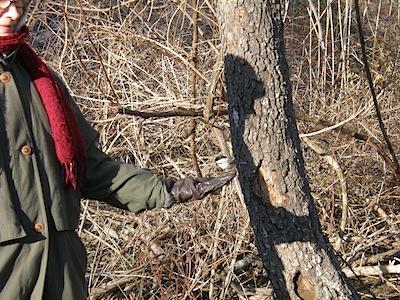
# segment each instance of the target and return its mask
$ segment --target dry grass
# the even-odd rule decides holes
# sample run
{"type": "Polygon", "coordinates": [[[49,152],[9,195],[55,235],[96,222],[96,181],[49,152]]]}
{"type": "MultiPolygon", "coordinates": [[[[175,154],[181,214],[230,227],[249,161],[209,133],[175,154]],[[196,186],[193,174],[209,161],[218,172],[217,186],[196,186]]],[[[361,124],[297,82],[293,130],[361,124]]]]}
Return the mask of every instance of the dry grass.
{"type": "MultiPolygon", "coordinates": [[[[191,60],[193,36],[192,1],[85,1],[36,1],[31,20],[33,43],[51,65],[63,78],[85,114],[99,132],[102,149],[115,158],[142,167],[148,167],[165,176],[181,177],[195,174],[190,145],[190,118],[184,117],[143,119],[116,113],[119,107],[150,112],[164,112],[178,108],[203,110],[210,93],[209,83],[217,81],[217,89],[213,91],[214,110],[218,112],[227,106],[221,98],[219,42],[219,28],[216,20],[214,0],[198,0],[198,36],[196,64],[191,60]],[[197,74],[196,93],[193,93],[193,71],[197,74]]],[[[136,216],[93,202],[83,201],[80,233],[87,247],[89,261],[87,277],[92,299],[248,299],[257,288],[269,286],[265,275],[255,257],[256,252],[246,212],[237,197],[234,187],[230,186],[220,195],[214,195],[201,202],[178,206],[171,209],[147,212],[136,216]],[[246,269],[238,267],[248,261],[246,269]]],[[[362,70],[356,27],[349,1],[329,1],[313,0],[308,3],[296,1],[288,8],[285,21],[288,59],[291,66],[295,102],[301,112],[335,124],[347,119],[346,126],[369,135],[376,144],[382,140],[362,70]]],[[[371,145],[348,137],[336,130],[326,130],[309,138],[329,154],[339,165],[347,188],[348,216],[339,253],[351,266],[399,264],[398,253],[376,258],[377,254],[400,248],[398,240],[400,189],[391,172],[371,145]]],[[[362,1],[369,57],[385,123],[396,152],[400,153],[399,93],[400,75],[398,70],[400,42],[398,35],[400,8],[396,0],[362,1]]],[[[341,218],[343,191],[335,171],[320,156],[305,146],[304,152],[315,201],[319,208],[324,231],[332,242],[338,241],[341,218]]],[[[212,133],[212,125],[220,128],[228,141],[228,123],[226,117],[216,115],[208,121],[197,117],[195,142],[199,165],[204,176],[218,173],[213,159],[221,150],[212,133]]],[[[399,275],[364,276],[354,282],[361,294],[368,300],[367,286],[379,297],[396,299],[400,296],[399,275]]],[[[313,123],[299,121],[300,133],[309,133],[322,129],[313,123]]]]}

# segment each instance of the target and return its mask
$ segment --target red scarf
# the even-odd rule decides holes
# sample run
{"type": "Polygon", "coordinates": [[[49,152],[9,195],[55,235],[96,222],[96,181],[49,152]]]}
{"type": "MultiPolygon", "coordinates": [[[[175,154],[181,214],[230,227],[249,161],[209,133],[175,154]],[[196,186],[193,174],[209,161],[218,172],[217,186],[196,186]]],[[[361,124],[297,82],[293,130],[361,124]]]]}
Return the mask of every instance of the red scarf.
{"type": "Polygon", "coordinates": [[[10,53],[18,48],[18,56],[23,65],[31,76],[33,82],[40,97],[49,122],[56,155],[61,166],[66,187],[70,186],[76,191],[77,185],[82,183],[84,164],[86,160],[86,147],[76,118],[71,108],[67,102],[63,94],[57,81],[55,80],[50,71],[40,58],[26,42],[30,30],[25,25],[19,32],[8,36],[0,37],[0,53],[10,53]]]}

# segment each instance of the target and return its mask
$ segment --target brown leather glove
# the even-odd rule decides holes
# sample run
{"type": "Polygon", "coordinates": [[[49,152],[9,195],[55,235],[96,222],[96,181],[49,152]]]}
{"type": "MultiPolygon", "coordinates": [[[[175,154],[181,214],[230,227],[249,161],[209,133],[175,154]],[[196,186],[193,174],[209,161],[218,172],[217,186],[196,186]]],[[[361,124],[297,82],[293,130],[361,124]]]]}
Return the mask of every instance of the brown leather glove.
{"type": "Polygon", "coordinates": [[[236,170],[234,169],[222,173],[218,176],[213,178],[192,178],[188,177],[174,182],[168,178],[165,183],[166,183],[167,190],[172,197],[173,197],[174,203],[181,203],[193,200],[198,200],[202,199],[209,194],[221,188],[228,183],[234,178],[236,174],[236,170]]]}

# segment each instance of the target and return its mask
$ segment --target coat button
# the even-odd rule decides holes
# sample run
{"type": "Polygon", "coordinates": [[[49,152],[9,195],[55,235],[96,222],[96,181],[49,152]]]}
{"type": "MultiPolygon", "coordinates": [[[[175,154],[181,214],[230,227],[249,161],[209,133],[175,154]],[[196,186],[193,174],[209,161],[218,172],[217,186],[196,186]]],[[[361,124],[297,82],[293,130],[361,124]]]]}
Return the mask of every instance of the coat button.
{"type": "Polygon", "coordinates": [[[27,156],[31,155],[33,151],[32,152],[32,147],[28,145],[23,145],[25,146],[22,146],[21,150],[21,154],[25,156],[27,156]]]}
{"type": "Polygon", "coordinates": [[[0,75],[0,82],[5,83],[6,83],[10,82],[11,78],[11,76],[10,72],[5,72],[1,74],[0,75]]]}
{"type": "Polygon", "coordinates": [[[44,230],[44,224],[39,222],[39,223],[34,224],[34,231],[38,233],[42,233],[44,230]]]}

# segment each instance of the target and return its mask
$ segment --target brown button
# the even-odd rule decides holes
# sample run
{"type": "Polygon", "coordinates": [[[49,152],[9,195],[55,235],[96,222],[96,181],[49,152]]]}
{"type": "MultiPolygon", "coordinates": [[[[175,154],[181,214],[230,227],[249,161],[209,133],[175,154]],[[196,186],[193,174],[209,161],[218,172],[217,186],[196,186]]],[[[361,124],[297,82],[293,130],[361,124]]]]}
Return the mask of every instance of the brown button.
{"type": "Polygon", "coordinates": [[[32,147],[28,145],[24,145],[23,147],[22,145],[21,151],[22,155],[27,156],[31,155],[33,151],[32,152],[32,147]]]}
{"type": "Polygon", "coordinates": [[[0,82],[5,83],[6,83],[10,82],[11,78],[11,74],[9,72],[5,72],[1,74],[0,75],[0,82]]]}
{"type": "Polygon", "coordinates": [[[35,232],[40,233],[42,233],[44,229],[44,224],[39,222],[39,223],[34,224],[34,228],[35,232]]]}

